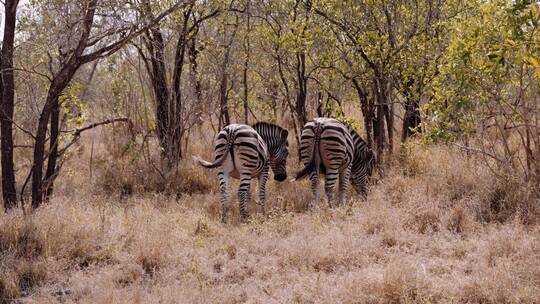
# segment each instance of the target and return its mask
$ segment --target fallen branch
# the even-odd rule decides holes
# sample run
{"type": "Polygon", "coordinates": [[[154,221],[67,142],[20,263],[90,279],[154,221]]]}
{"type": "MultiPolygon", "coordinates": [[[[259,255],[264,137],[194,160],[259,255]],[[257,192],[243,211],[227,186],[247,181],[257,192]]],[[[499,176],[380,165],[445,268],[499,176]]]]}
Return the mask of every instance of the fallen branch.
{"type": "Polygon", "coordinates": [[[506,163],[506,162],[495,155],[486,151],[482,150],[483,149],[473,147],[465,146],[455,143],[453,143],[453,145],[465,151],[485,155],[483,156],[487,156],[497,161],[502,163],[506,163]]]}

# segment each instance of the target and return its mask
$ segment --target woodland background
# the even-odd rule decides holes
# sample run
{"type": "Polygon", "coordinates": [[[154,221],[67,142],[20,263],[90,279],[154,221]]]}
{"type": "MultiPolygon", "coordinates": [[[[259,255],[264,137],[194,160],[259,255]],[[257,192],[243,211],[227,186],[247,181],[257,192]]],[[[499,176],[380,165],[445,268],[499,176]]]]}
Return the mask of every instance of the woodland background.
{"type": "Polygon", "coordinates": [[[456,302],[487,303],[540,301],[540,246],[537,222],[540,198],[540,4],[536,1],[393,0],[383,1],[284,0],[280,1],[229,0],[225,1],[4,0],[1,62],[0,105],[2,192],[5,214],[0,215],[0,302],[160,302],[325,302],[456,302]],[[265,217],[252,205],[252,223],[219,225],[216,172],[205,172],[190,161],[191,153],[212,158],[212,140],[222,126],[232,123],[274,122],[290,130],[290,173],[300,168],[297,155],[298,133],[305,122],[316,116],[336,117],[350,123],[377,153],[377,168],[371,193],[365,202],[355,200],[352,208],[306,212],[310,194],[308,183],[269,185],[271,213],[265,217]]]}

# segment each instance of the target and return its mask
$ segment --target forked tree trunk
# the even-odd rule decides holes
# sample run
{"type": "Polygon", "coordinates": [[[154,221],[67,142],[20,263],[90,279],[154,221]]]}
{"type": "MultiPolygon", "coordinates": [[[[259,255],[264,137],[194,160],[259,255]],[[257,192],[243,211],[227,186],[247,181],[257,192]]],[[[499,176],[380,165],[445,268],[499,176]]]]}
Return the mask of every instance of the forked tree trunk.
{"type": "MultiPolygon", "coordinates": [[[[156,17],[149,20],[147,24],[142,28],[137,30],[131,29],[129,33],[101,47],[97,47],[99,41],[104,41],[107,36],[93,37],[96,39],[90,39],[91,33],[94,26],[94,19],[96,11],[99,5],[99,0],[89,0],[84,2],[84,8],[81,12],[80,21],[80,35],[75,44],[75,48],[71,49],[69,53],[65,54],[68,61],[62,62],[58,72],[54,75],[48,90],[47,97],[39,117],[35,139],[33,158],[33,164],[31,169],[32,183],[32,207],[35,208],[39,207],[48,191],[53,189],[46,189],[43,176],[43,167],[46,156],[45,151],[45,146],[47,138],[48,123],[52,116],[59,114],[54,112],[58,110],[58,99],[61,94],[68,85],[79,68],[83,65],[111,55],[123,47],[127,42],[153,27],[157,25],[161,20],[185,3],[177,2],[161,14],[156,17]]],[[[58,150],[54,151],[57,144],[58,132],[58,122],[58,116],[52,118],[51,124],[53,137],[50,145],[53,149],[50,152],[57,155],[50,160],[48,171],[50,175],[50,181],[52,181],[57,173],[57,164],[58,150]]]]}

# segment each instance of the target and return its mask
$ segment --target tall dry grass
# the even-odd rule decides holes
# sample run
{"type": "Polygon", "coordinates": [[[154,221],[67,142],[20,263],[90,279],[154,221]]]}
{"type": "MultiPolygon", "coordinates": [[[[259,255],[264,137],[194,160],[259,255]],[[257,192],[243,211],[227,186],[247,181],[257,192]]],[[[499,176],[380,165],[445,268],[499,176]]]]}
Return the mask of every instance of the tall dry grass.
{"type": "MultiPolygon", "coordinates": [[[[540,303],[540,230],[535,223],[524,224],[522,202],[518,187],[499,181],[481,162],[446,147],[404,148],[374,186],[366,202],[352,200],[352,207],[345,206],[330,210],[323,203],[316,213],[305,209],[311,195],[307,181],[293,184],[269,182],[267,215],[261,215],[255,202],[250,205],[251,221],[246,224],[238,223],[238,206],[234,194],[229,224],[219,222],[219,198],[215,174],[183,162],[180,175],[170,174],[164,177],[150,167],[146,161],[127,153],[122,156],[102,150],[94,151],[92,170],[86,161],[89,151],[85,151],[66,166],[68,170],[58,182],[57,192],[52,201],[26,217],[21,211],[0,216],[0,303],[10,303],[16,299],[24,303],[292,303],[442,303],[540,303]]],[[[197,153],[208,154],[202,144],[197,153]]]]}

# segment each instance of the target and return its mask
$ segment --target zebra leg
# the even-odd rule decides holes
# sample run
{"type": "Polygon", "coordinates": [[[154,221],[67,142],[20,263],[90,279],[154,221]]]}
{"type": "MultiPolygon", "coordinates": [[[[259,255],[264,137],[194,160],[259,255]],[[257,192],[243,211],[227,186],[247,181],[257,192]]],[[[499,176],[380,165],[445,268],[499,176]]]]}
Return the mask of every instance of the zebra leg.
{"type": "Polygon", "coordinates": [[[334,197],[334,191],[336,182],[338,178],[339,171],[337,170],[331,169],[327,169],[326,175],[325,186],[325,190],[328,200],[329,207],[332,208],[334,207],[334,201],[333,203],[334,197]]]}
{"type": "Polygon", "coordinates": [[[226,223],[226,217],[228,212],[229,204],[228,181],[229,183],[229,174],[222,171],[218,172],[218,176],[220,180],[220,186],[221,198],[222,212],[221,219],[223,223],[226,223]]]}
{"type": "Polygon", "coordinates": [[[251,180],[251,176],[250,174],[242,173],[240,176],[240,184],[238,192],[239,204],[240,214],[241,218],[241,222],[246,222],[248,216],[247,207],[248,203],[249,205],[250,192],[251,180]]]}
{"type": "Polygon", "coordinates": [[[262,170],[259,177],[259,203],[262,213],[265,214],[265,191],[266,183],[268,178],[269,170],[269,165],[266,165],[262,170]]]}
{"type": "Polygon", "coordinates": [[[317,170],[314,171],[310,173],[310,178],[313,196],[312,200],[310,204],[310,208],[313,209],[317,208],[319,203],[320,196],[319,175],[317,171],[317,170]]]}
{"type": "Polygon", "coordinates": [[[357,191],[361,197],[362,201],[363,200],[367,199],[367,195],[369,190],[370,182],[368,177],[362,176],[363,177],[359,178],[358,187],[357,185],[358,190],[357,191]]]}
{"type": "Polygon", "coordinates": [[[352,164],[340,172],[339,177],[339,202],[338,200],[339,205],[343,204],[346,201],[347,197],[347,193],[350,179],[351,171],[352,164]]]}

